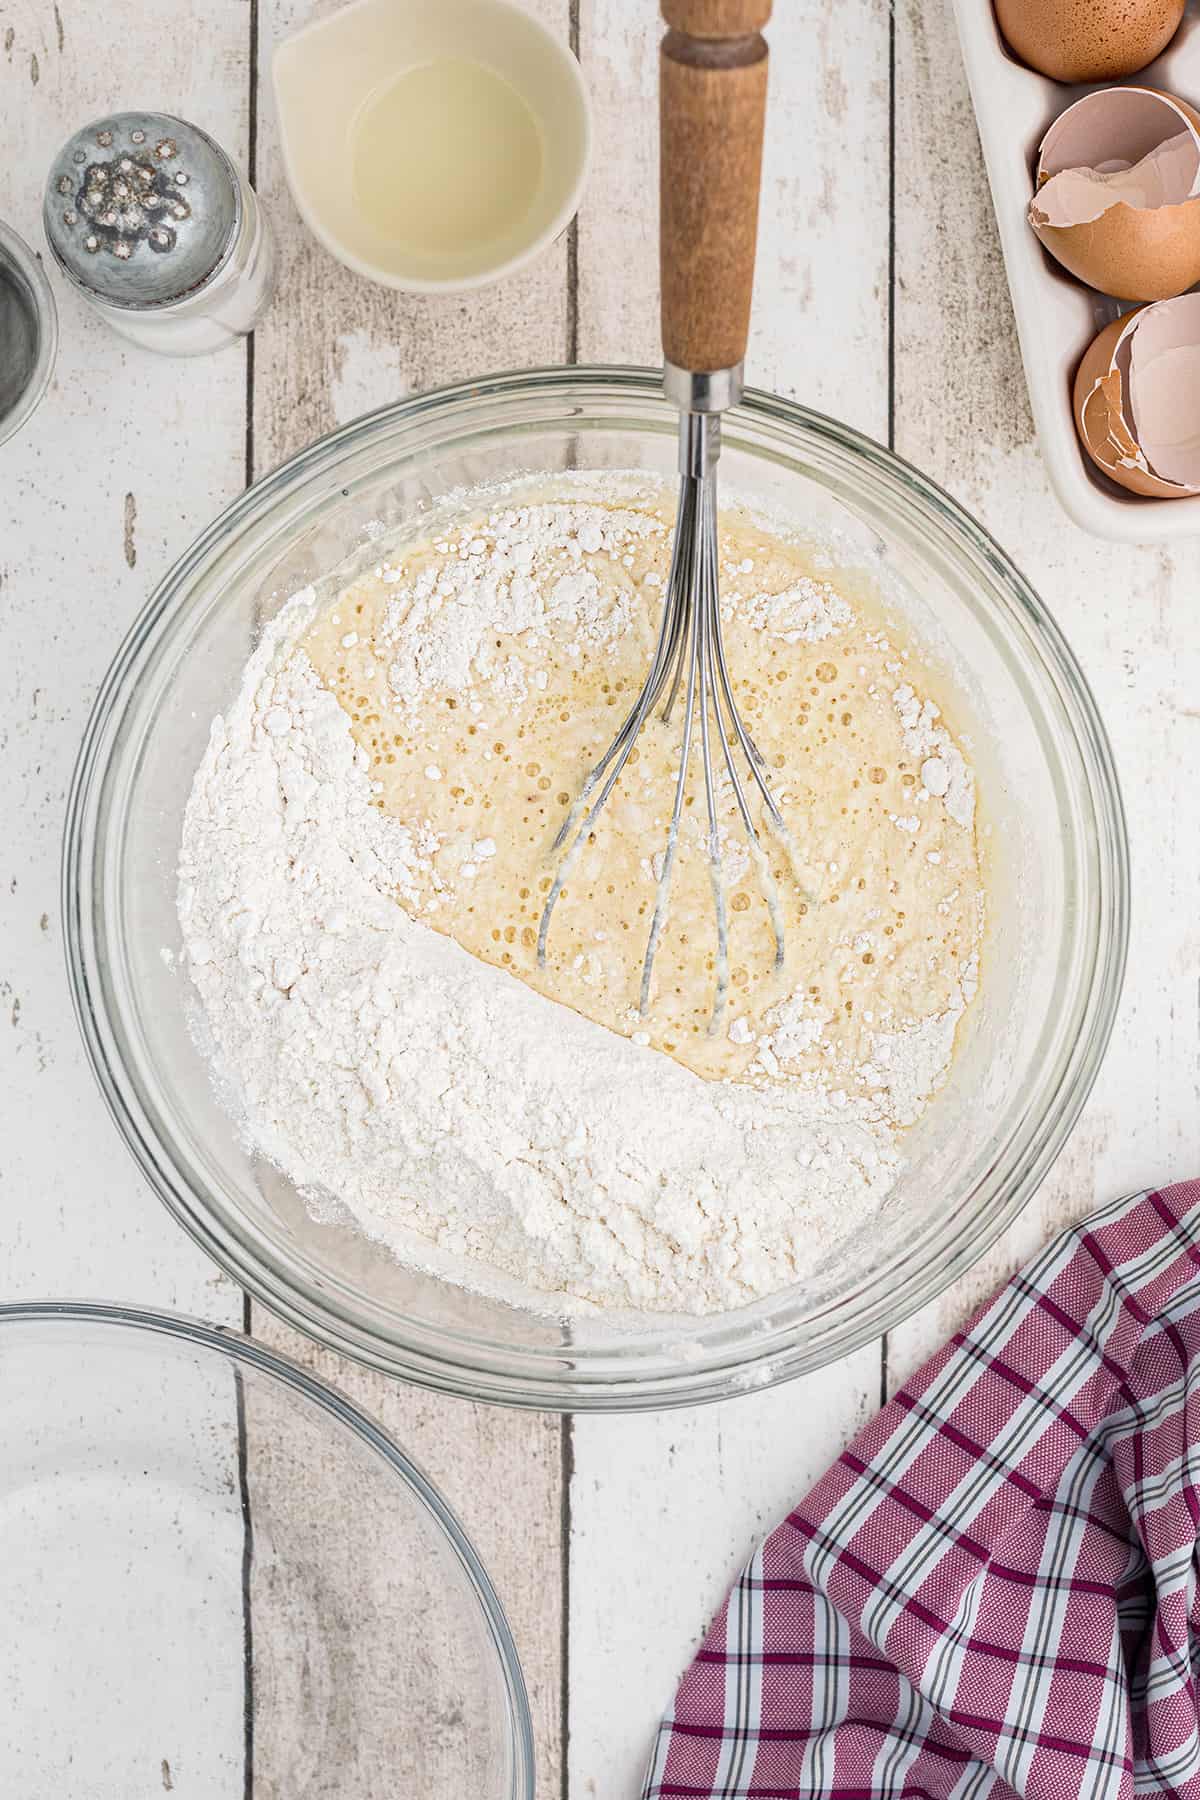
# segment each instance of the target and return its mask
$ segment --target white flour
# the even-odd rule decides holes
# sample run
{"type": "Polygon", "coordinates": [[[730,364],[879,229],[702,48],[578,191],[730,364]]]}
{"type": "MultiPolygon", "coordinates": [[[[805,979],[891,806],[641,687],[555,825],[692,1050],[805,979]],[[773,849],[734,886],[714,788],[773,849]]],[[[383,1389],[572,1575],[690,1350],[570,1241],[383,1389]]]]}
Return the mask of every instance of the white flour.
{"type": "MultiPolygon", "coordinates": [[[[776,596],[755,592],[744,598],[736,588],[722,594],[723,611],[731,616],[739,613],[760,630],[789,644],[821,641],[849,623],[852,616],[850,606],[827,584],[807,578],[776,596]]],[[[753,571],[734,564],[726,573],[734,583],[743,582],[753,571]]]]}
{"type": "MultiPolygon", "coordinates": [[[[857,1092],[705,1081],[674,1062],[553,1002],[414,919],[398,904],[438,843],[374,808],[368,760],[353,740],[349,718],[294,646],[316,605],[311,589],[292,599],[263,635],[232,708],[216,721],[186,812],[180,863],[179,911],[186,963],[204,1006],[204,1031],[223,1090],[236,1093],[245,1138],[315,1200],[334,1198],[374,1238],[471,1286],[561,1314],[589,1305],[696,1313],[724,1310],[803,1278],[880,1202],[898,1171],[893,1124],[912,1118],[948,1063],[960,1007],[927,1021],[918,1033],[881,1035],[857,1092]]],[[[621,594],[599,601],[585,572],[564,578],[546,599],[521,584],[522,546],[515,545],[501,586],[467,543],[443,591],[407,593],[388,621],[390,679],[402,702],[431,684],[505,683],[505,670],[486,666],[489,625],[537,635],[553,613],[594,645],[620,626],[621,594]]],[[[767,1072],[819,1041],[823,1019],[785,1002],[757,1049],[767,1072]]],[[[816,585],[764,607],[764,624],[811,638],[825,634],[825,596],[816,585]]],[[[947,736],[921,715],[911,722],[926,762],[946,762],[947,736]]],[[[956,750],[946,779],[957,800],[963,769],[956,750]]],[[[936,794],[942,771],[924,777],[936,794]]]]}
{"type": "MultiPolygon", "coordinates": [[[[549,503],[516,511],[511,538],[502,530],[496,539],[439,539],[434,547],[448,555],[442,566],[423,570],[413,583],[403,585],[389,609],[382,636],[392,659],[388,671],[392,696],[411,709],[430,688],[466,692],[482,684],[510,698],[523,698],[528,684],[520,657],[496,657],[495,636],[524,639],[523,648],[533,650],[547,631],[564,632],[569,654],[597,653],[629,627],[632,611],[631,590],[615,585],[600,586],[595,573],[580,566],[585,553],[604,549],[619,555],[632,538],[663,536],[659,521],[635,510],[549,503]],[[578,565],[561,573],[547,592],[530,571],[535,559],[549,549],[562,550],[578,565]]],[[[399,570],[388,570],[383,580],[399,579],[399,570]]]]}
{"type": "Polygon", "coordinates": [[[920,699],[909,684],[903,684],[894,691],[892,698],[902,725],[906,746],[919,763],[922,785],[926,791],[941,799],[951,817],[965,827],[971,823],[974,812],[974,779],[961,753],[938,722],[940,711],[932,701],[920,699]]]}

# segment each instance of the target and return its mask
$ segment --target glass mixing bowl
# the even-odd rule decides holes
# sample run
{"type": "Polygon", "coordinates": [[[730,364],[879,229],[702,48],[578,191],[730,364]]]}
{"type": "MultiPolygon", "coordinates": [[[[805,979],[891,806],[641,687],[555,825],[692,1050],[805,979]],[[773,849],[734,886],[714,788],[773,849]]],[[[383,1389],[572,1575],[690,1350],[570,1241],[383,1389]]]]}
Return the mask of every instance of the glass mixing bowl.
{"type": "Polygon", "coordinates": [[[455,1519],[428,1481],[366,1416],[301,1369],[245,1338],[172,1316],[111,1306],[43,1303],[0,1308],[0,1789],[11,1795],[145,1796],[167,1791],[219,1800],[250,1793],[341,1800],[395,1792],[443,1800],[533,1800],[531,1721],[515,1648],[494,1591],[455,1519]]]}
{"type": "Polygon", "coordinates": [[[289,595],[464,485],[569,468],[644,469],[674,481],[676,417],[651,372],[583,369],[501,376],[399,403],[342,428],[255,485],[223,514],[168,575],[131,631],[102,686],[81,752],[68,814],[65,863],[66,933],[77,1014],[107,1102],[149,1183],[197,1240],[258,1298],[315,1339],[405,1378],[479,1398],[568,1409],[645,1407],[717,1397],[822,1365],[898,1322],[973,1263],[1036,1189],[1075,1119],[1099,1065],[1118,1001],[1127,933],[1128,869],[1122,809],[1109,746],[1086,682],[1047,610],[996,544],[943,492],[884,449],[850,430],[783,401],[753,393],[726,418],[721,487],[836,543],[840,562],[861,566],[953,680],[969,722],[992,872],[991,913],[981,988],[946,1088],[908,1139],[905,1169],[883,1210],[810,1281],[731,1314],[701,1319],[576,1317],[569,1326],[488,1300],[404,1267],[348,1225],[313,1218],[289,1182],[240,1143],[185,1023],[185,979],[162,952],[178,947],[174,877],[183,808],[215,714],[231,699],[256,632],[289,595]]]}

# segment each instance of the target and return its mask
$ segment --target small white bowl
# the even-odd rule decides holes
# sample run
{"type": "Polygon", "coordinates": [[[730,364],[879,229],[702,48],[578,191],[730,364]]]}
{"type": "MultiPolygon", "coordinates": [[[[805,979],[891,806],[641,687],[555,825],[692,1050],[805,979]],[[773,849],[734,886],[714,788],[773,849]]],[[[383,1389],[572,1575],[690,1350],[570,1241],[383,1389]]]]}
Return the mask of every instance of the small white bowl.
{"type": "MultiPolygon", "coordinates": [[[[318,240],[348,268],[391,288],[428,293],[463,291],[485,286],[527,265],[565,229],[577,210],[590,158],[590,114],[585,86],[576,57],[538,22],[508,0],[359,0],[281,41],[273,55],[273,75],[285,172],[299,211],[318,240]],[[476,62],[504,79],[527,104],[543,143],[540,188],[526,216],[506,234],[468,254],[416,255],[389,241],[362,216],[353,194],[353,130],[362,107],[407,71],[444,58],[476,62]]],[[[422,169],[401,168],[396,179],[422,179],[422,169]]]]}

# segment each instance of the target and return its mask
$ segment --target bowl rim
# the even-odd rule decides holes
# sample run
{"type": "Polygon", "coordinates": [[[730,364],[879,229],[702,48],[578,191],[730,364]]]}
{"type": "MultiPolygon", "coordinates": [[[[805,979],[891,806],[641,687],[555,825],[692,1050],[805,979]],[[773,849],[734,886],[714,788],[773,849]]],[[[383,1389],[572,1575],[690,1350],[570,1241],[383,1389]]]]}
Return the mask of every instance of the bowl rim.
{"type": "Polygon", "coordinates": [[[333,1385],[319,1379],[299,1363],[233,1327],[214,1326],[190,1315],[115,1302],[58,1299],[0,1302],[0,1334],[10,1325],[97,1326],[163,1337],[221,1357],[274,1380],[348,1430],[389,1467],[434,1522],[460,1564],[483,1615],[504,1681],[512,1759],[511,1800],[535,1800],[535,1752],[529,1698],[516,1646],[504,1609],[483,1563],[458,1518],[433,1482],[375,1419],[333,1385]]]}
{"type": "Polygon", "coordinates": [[[1050,1101],[981,1230],[976,1215],[940,1236],[936,1275],[910,1255],[901,1268],[877,1273],[853,1307],[826,1308],[781,1345],[710,1349],[698,1364],[682,1360],[650,1373],[612,1364],[589,1370],[565,1346],[556,1359],[510,1347],[486,1355],[470,1344],[420,1341],[420,1329],[382,1334],[353,1316],[328,1287],[291,1274],[203,1196],[162,1170],[157,1127],[142,1107],[120,1057],[106,1008],[93,1005],[93,986],[102,985],[104,946],[96,942],[90,878],[97,847],[96,793],[103,793],[121,717],[133,699],[128,676],[186,584],[214,550],[320,474],[335,475],[343,457],[401,425],[463,405],[543,396],[662,401],[661,374],[655,370],[596,365],[521,371],[453,384],[379,408],[315,441],[246,490],[206,528],[160,582],[127,633],[100,687],[77,759],[67,804],[62,869],[64,940],[73,1005],[101,1095],[142,1173],[176,1219],[223,1269],[285,1321],[319,1344],[422,1386],[489,1402],[566,1412],[650,1410],[713,1400],[784,1381],[849,1355],[932,1300],[981,1258],[1027,1203],[1052,1165],[1093,1087],[1115,1020],[1128,948],[1130,887],[1125,815],[1111,746],[1090,687],[1063,634],[1023,575],[985,529],[940,487],[888,449],[850,427],[786,400],[750,389],[726,425],[732,441],[738,415],[829,444],[868,466],[885,489],[905,488],[921,516],[985,564],[1032,641],[1068,717],[1080,784],[1090,809],[1088,844],[1095,860],[1094,924],[1073,994],[1079,1015],[1050,1101]]]}

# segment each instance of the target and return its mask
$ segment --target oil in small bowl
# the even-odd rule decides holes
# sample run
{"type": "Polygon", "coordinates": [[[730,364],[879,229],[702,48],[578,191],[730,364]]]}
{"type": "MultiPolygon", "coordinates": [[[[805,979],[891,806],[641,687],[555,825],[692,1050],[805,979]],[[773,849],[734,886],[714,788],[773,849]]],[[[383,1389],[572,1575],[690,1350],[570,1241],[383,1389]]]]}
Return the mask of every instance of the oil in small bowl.
{"type": "Polygon", "coordinates": [[[402,252],[422,256],[462,256],[517,231],[533,207],[542,178],[543,149],[537,122],[523,97],[499,73],[467,59],[442,58],[407,70],[366,99],[352,126],[353,188],[355,202],[373,229],[402,252]]]}
{"type": "Polygon", "coordinates": [[[276,45],[272,61],[281,151],[289,185],[304,221],[328,250],[358,275],[407,292],[462,292],[499,279],[523,267],[564,232],[578,205],[587,169],[590,139],[589,102],[577,59],[566,44],[512,0],[442,0],[432,9],[422,0],[357,0],[308,24],[276,45]]]}

